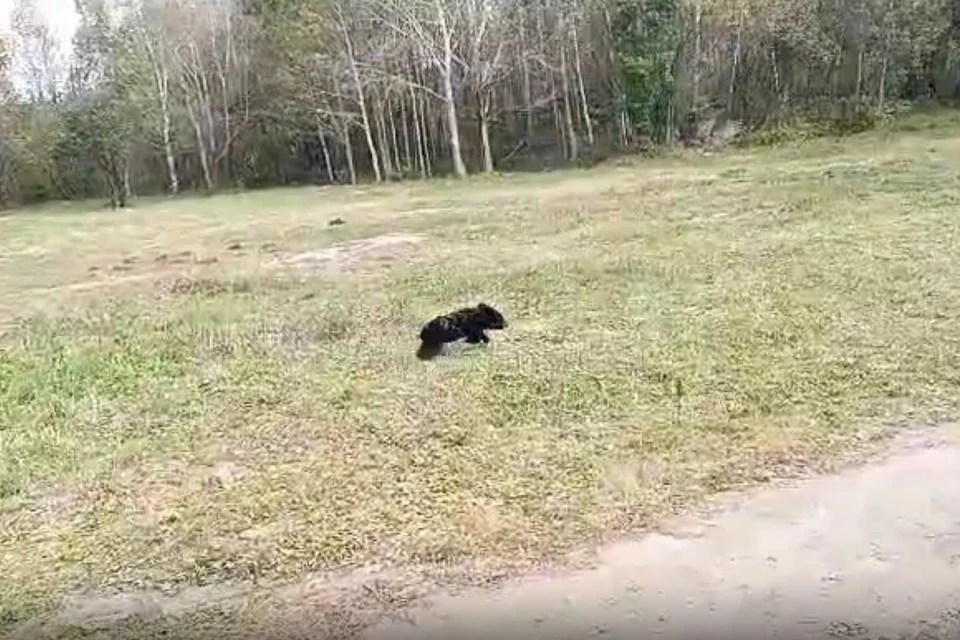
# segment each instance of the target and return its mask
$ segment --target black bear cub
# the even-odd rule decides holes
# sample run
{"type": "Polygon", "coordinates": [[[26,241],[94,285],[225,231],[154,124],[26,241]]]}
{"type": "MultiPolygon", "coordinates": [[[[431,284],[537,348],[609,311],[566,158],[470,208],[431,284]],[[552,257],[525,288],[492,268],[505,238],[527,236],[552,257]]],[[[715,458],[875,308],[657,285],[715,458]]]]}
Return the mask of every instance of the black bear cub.
{"type": "Polygon", "coordinates": [[[437,317],[424,325],[419,334],[421,344],[417,352],[417,357],[422,360],[432,359],[441,352],[444,344],[462,339],[471,344],[488,343],[489,338],[484,331],[505,329],[508,325],[502,314],[492,307],[483,302],[474,307],[461,309],[449,314],[437,317]]]}

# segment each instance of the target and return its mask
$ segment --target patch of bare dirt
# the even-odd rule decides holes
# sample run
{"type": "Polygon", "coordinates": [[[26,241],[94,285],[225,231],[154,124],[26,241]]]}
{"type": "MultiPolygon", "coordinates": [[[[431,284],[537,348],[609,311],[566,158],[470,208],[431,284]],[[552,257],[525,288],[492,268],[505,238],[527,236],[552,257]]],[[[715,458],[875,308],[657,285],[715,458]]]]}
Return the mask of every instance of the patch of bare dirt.
{"type": "MultiPolygon", "coordinates": [[[[152,281],[161,292],[171,294],[215,295],[229,292],[237,293],[249,290],[250,282],[225,282],[217,278],[200,276],[198,270],[215,265],[232,264],[240,261],[255,262],[268,268],[292,268],[302,271],[323,271],[335,273],[359,266],[393,261],[422,241],[423,236],[395,233],[338,244],[325,249],[297,253],[283,252],[274,241],[247,245],[235,239],[225,243],[223,250],[210,252],[188,249],[169,251],[151,255],[147,253],[118,256],[102,256],[97,263],[71,267],[63,266],[62,273],[56,273],[59,283],[46,286],[30,286],[17,292],[16,298],[10,297],[9,309],[0,305],[9,318],[0,313],[0,328],[10,328],[23,313],[18,301],[26,297],[30,302],[30,313],[45,309],[51,313],[68,304],[73,298],[97,294],[104,289],[117,290],[138,287],[145,281],[152,281]],[[59,277],[69,272],[73,277],[59,277]]],[[[20,253],[39,256],[43,250],[31,248],[20,253]]],[[[5,302],[0,290],[0,303],[5,302]]]]}
{"type": "Polygon", "coordinates": [[[279,256],[276,262],[276,266],[297,268],[307,270],[338,270],[355,266],[369,261],[391,261],[422,241],[424,236],[411,234],[393,233],[335,245],[326,249],[310,251],[293,254],[286,254],[279,256]]]}
{"type": "Polygon", "coordinates": [[[42,280],[24,288],[5,291],[0,286],[0,327],[12,327],[18,318],[36,313],[49,313],[56,314],[105,289],[112,291],[139,290],[144,282],[153,281],[156,287],[167,293],[213,295],[225,292],[240,292],[251,285],[247,282],[221,282],[214,278],[197,277],[198,269],[212,266],[224,260],[242,260],[245,254],[237,251],[202,255],[190,249],[173,253],[130,255],[122,257],[102,256],[98,263],[85,265],[65,264],[52,268],[43,280],[49,280],[51,284],[41,284],[42,280]],[[25,300],[29,303],[25,306],[21,303],[25,300]]]}
{"type": "Polygon", "coordinates": [[[228,460],[224,460],[219,462],[211,469],[209,474],[205,479],[205,483],[209,486],[216,488],[222,488],[232,486],[244,478],[247,474],[247,469],[237,463],[228,460]]]}
{"type": "Polygon", "coordinates": [[[171,597],[158,591],[127,592],[108,596],[100,596],[88,594],[72,594],[64,599],[61,612],[56,622],[60,625],[90,630],[107,629],[130,618],[147,618],[159,616],[178,616],[201,607],[209,607],[217,605],[228,605],[250,593],[252,589],[248,586],[215,585],[206,587],[193,587],[185,589],[171,597]]]}
{"type": "Polygon", "coordinates": [[[191,623],[198,612],[215,612],[225,632],[230,631],[234,637],[263,637],[262,632],[281,633],[281,637],[337,638],[350,637],[387,614],[410,607],[438,588],[436,577],[413,569],[391,570],[380,567],[368,567],[340,574],[316,575],[293,584],[226,584],[186,588],[174,593],[146,590],[107,594],[76,592],[65,597],[56,616],[44,623],[36,622],[15,635],[19,639],[50,637],[67,628],[104,632],[117,631],[132,623],[147,624],[176,631],[191,623]]]}
{"type": "MultiPolygon", "coordinates": [[[[108,278],[107,283],[109,283],[110,274],[117,274],[130,273],[136,271],[141,275],[148,275],[159,272],[166,272],[187,267],[212,265],[220,262],[220,257],[216,255],[203,255],[191,250],[184,250],[173,253],[161,253],[151,259],[144,256],[130,255],[113,264],[103,265],[93,265],[88,268],[88,277],[95,278],[102,275],[108,278]]],[[[227,248],[230,256],[243,255],[231,248],[236,245],[232,245],[227,248]]]]}
{"type": "Polygon", "coordinates": [[[187,264],[196,262],[198,258],[194,252],[187,250],[172,254],[162,253],[154,259],[157,264],[187,264]]]}
{"type": "MultiPolygon", "coordinates": [[[[492,569],[481,562],[467,566],[390,568],[376,565],[345,571],[310,575],[296,582],[233,583],[188,587],[171,593],[155,589],[112,593],[77,591],[63,597],[58,613],[49,618],[29,622],[13,635],[18,640],[60,637],[66,629],[72,628],[124,640],[142,635],[146,628],[165,635],[191,637],[190,628],[209,614],[221,634],[236,638],[289,637],[316,640],[350,638],[379,621],[404,617],[404,612],[432,594],[454,592],[462,588],[494,587],[513,577],[527,575],[533,567],[525,563],[492,569]]],[[[232,476],[239,469],[231,464],[217,466],[214,473],[232,476]]]]}
{"type": "Polygon", "coordinates": [[[212,278],[179,276],[168,281],[157,281],[158,288],[166,292],[177,295],[190,295],[213,296],[231,293],[249,293],[252,289],[252,283],[247,280],[238,280],[234,281],[212,278]]]}

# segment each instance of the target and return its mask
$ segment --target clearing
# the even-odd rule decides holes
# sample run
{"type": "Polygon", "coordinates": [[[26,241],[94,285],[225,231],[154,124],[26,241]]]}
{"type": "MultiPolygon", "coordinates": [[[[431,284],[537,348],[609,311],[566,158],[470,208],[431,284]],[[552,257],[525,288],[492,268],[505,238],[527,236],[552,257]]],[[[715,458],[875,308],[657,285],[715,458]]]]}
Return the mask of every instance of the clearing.
{"type": "Polygon", "coordinates": [[[356,631],[382,611],[405,606],[438,584],[490,583],[623,532],[646,528],[714,493],[827,468],[855,457],[903,425],[952,419],[960,380],[960,216],[960,131],[955,122],[781,148],[622,163],[581,171],[360,188],[298,189],[139,203],[132,212],[90,211],[64,204],[0,217],[0,590],[0,635],[91,634],[106,638],[225,635],[311,637],[356,631]],[[481,299],[501,307],[511,324],[490,345],[424,364],[413,356],[419,324],[439,311],[481,299]]]}

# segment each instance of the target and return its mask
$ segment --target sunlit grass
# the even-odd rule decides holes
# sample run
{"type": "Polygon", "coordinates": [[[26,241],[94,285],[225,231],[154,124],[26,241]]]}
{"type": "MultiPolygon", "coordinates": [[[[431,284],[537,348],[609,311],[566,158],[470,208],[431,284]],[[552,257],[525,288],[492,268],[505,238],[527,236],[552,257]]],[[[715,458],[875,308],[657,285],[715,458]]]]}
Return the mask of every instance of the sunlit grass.
{"type": "Polygon", "coordinates": [[[960,282],[957,156],[960,139],[919,131],[693,159],[437,185],[405,185],[336,190],[296,190],[142,204],[130,213],[29,212],[0,220],[0,304],[8,327],[0,354],[0,628],[52,610],[61,594],[74,589],[142,589],[296,577],[375,561],[399,564],[538,559],[606,532],[642,526],[704,494],[785,473],[841,451],[880,429],[882,418],[952,405],[960,379],[960,282]],[[434,314],[483,299],[503,310],[511,325],[486,348],[467,348],[428,364],[413,358],[419,325],[434,314]],[[402,231],[422,240],[319,272],[268,268],[274,256],[402,231]],[[157,259],[184,250],[194,253],[181,264],[157,259]],[[326,226],[337,215],[348,220],[343,227],[326,226]]]}

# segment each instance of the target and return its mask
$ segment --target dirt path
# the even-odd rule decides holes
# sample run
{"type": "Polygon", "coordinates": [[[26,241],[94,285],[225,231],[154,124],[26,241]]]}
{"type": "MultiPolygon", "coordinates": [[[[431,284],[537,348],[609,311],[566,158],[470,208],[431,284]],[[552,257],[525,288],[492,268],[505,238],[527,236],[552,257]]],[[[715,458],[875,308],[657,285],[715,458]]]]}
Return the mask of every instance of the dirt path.
{"type": "Polygon", "coordinates": [[[916,637],[944,639],[960,637],[960,481],[960,430],[953,427],[906,438],[885,460],[833,476],[815,478],[724,501],[712,514],[678,519],[659,533],[601,550],[596,568],[566,575],[532,577],[494,592],[475,591],[437,597],[427,605],[370,629],[360,636],[363,640],[506,637],[528,639],[656,637],[670,639],[713,636],[746,638],[916,637]]]}

